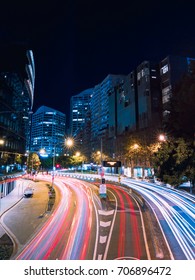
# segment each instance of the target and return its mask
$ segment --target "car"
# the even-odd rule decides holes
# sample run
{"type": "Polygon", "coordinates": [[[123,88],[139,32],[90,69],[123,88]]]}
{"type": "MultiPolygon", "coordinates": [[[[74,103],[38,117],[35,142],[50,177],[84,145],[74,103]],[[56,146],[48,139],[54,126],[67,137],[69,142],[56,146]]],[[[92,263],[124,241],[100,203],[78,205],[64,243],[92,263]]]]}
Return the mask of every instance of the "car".
{"type": "Polygon", "coordinates": [[[29,187],[25,189],[24,194],[25,197],[32,197],[33,195],[33,189],[29,187]]]}
{"type": "Polygon", "coordinates": [[[190,181],[188,181],[186,182],[181,183],[178,187],[181,188],[183,187],[184,188],[188,187],[187,188],[193,187],[192,186],[190,181]]]}

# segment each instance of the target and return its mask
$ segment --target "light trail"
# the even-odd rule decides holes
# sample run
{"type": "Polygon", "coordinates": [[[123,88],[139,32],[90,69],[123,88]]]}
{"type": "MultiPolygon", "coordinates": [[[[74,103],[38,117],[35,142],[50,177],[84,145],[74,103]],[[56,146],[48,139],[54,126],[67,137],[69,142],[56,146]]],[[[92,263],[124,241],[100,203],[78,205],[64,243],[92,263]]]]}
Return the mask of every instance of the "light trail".
{"type": "Polygon", "coordinates": [[[194,206],[195,200],[194,196],[184,193],[180,191],[176,191],[173,189],[160,186],[151,185],[146,183],[139,182],[129,182],[129,180],[124,180],[127,185],[135,190],[141,194],[152,206],[157,216],[166,237],[172,250],[173,255],[177,259],[195,259],[195,251],[194,242],[195,238],[194,221],[194,206]],[[175,238],[170,237],[170,230],[175,238]],[[181,251],[180,253],[178,249],[178,244],[181,251]],[[162,221],[161,214],[164,218],[162,221]],[[167,225],[169,229],[168,231],[167,225]],[[174,251],[174,247],[176,248],[174,251]]]}
{"type": "MultiPolygon", "coordinates": [[[[61,176],[56,178],[55,182],[60,192],[60,200],[58,205],[38,233],[20,253],[16,259],[86,259],[89,252],[89,243],[92,233],[92,224],[96,225],[93,243],[92,259],[96,259],[98,255],[98,245],[99,229],[97,225],[99,224],[99,216],[98,211],[101,207],[99,198],[84,181],[77,180],[61,176]]],[[[140,181],[131,180],[123,178],[123,183],[141,195],[149,206],[153,211],[162,231],[162,233],[167,243],[171,258],[178,259],[195,259],[195,226],[194,222],[195,218],[195,196],[172,188],[160,186],[140,181]]],[[[131,215],[129,222],[122,210],[119,214],[119,231],[122,235],[117,244],[118,248],[118,258],[121,258],[126,249],[124,245],[127,237],[123,231],[127,224],[127,222],[131,224],[132,232],[135,239],[133,251],[137,252],[133,257],[139,260],[141,253],[141,247],[138,240],[139,234],[135,215],[131,215]]],[[[120,204],[121,208],[125,208],[125,202],[133,212],[133,205],[130,196],[120,187],[114,187],[114,189],[110,188],[110,192],[114,190],[118,197],[119,202],[114,202],[120,204]]],[[[106,260],[110,244],[117,212],[115,209],[111,227],[103,258],[106,260]]],[[[44,176],[44,180],[49,180],[50,177],[44,176]]]]}
{"type": "Polygon", "coordinates": [[[59,189],[61,198],[59,203],[52,215],[37,234],[16,258],[17,259],[31,259],[35,260],[54,259],[85,259],[87,254],[89,238],[91,230],[92,220],[92,206],[91,193],[87,187],[82,183],[77,187],[79,181],[75,182],[70,181],[65,183],[60,179],[56,178],[55,183],[59,189]],[[68,222],[70,213],[71,206],[73,203],[73,192],[76,199],[76,205],[73,220],[68,222]]]}
{"type": "MultiPolygon", "coordinates": [[[[70,206],[71,196],[72,195],[69,189],[65,188],[64,187],[63,185],[58,182],[58,187],[60,192],[61,198],[61,199],[57,207],[54,211],[52,215],[46,222],[42,228],[38,233],[24,249],[17,257],[17,259],[30,259],[34,260],[39,259],[48,259],[52,251],[56,246],[56,245],[63,233],[61,231],[62,227],[64,224],[66,220],[70,206]]],[[[66,230],[66,228],[63,229],[66,230]]]]}
{"type": "Polygon", "coordinates": [[[131,238],[133,244],[131,250],[132,251],[131,256],[132,256],[137,259],[140,259],[141,255],[140,233],[138,231],[138,226],[137,217],[135,213],[135,209],[132,200],[128,193],[119,187],[108,185],[109,189],[111,189],[116,192],[117,195],[119,199],[118,205],[119,203],[121,210],[123,211],[119,212],[120,216],[119,227],[119,232],[120,234],[118,240],[118,254],[117,258],[119,258],[126,255],[124,250],[128,251],[128,248],[125,247],[126,243],[126,239],[130,238],[130,236],[127,236],[127,226],[128,218],[130,224],[129,229],[132,233],[131,238]],[[128,215],[124,212],[126,207],[131,213],[131,215],[126,216],[128,215]],[[126,204],[125,206],[125,202],[126,200],[126,204]]]}
{"type": "Polygon", "coordinates": [[[89,238],[91,229],[92,221],[92,206],[91,193],[87,190],[85,185],[78,181],[75,182],[71,180],[68,183],[71,189],[73,189],[76,194],[77,198],[77,205],[72,224],[66,249],[62,257],[62,259],[85,259],[86,255],[89,238]]]}

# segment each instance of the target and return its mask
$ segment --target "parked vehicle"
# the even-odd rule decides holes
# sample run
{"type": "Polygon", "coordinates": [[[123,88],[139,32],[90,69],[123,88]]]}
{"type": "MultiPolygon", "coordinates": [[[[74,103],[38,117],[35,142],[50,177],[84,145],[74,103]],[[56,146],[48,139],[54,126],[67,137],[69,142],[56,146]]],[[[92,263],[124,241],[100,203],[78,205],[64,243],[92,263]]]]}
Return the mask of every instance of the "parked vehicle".
{"type": "Polygon", "coordinates": [[[24,194],[25,197],[32,197],[33,195],[33,189],[29,187],[25,189],[24,194]]]}

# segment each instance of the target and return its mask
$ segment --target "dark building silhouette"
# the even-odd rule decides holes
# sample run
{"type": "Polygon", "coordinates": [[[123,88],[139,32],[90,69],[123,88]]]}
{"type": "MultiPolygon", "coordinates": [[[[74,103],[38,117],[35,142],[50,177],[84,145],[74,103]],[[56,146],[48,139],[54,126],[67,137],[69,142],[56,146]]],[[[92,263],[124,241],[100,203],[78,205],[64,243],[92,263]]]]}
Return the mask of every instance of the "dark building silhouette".
{"type": "Polygon", "coordinates": [[[9,44],[9,45],[0,45],[0,124],[1,154],[1,160],[6,153],[7,157],[5,162],[8,164],[14,163],[16,154],[24,155],[29,146],[30,136],[30,116],[33,104],[34,96],[35,69],[33,53],[25,44],[9,44]]]}

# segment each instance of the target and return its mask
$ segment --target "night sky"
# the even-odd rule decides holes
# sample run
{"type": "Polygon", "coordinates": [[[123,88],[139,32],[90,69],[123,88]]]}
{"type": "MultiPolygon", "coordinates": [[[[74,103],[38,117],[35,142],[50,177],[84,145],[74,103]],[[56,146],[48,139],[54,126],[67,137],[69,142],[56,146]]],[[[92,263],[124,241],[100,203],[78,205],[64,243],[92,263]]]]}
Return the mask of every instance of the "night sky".
{"type": "Polygon", "coordinates": [[[33,111],[43,104],[64,112],[69,117],[70,96],[74,95],[99,83],[109,74],[128,74],[144,60],[152,60],[159,61],[169,54],[184,55],[195,57],[195,26],[193,1],[156,1],[151,0],[145,1],[131,0],[109,1],[84,1],[66,0],[21,2],[7,0],[0,4],[0,42],[9,41],[23,41],[28,43],[34,54],[36,75],[34,104],[33,111]]]}

